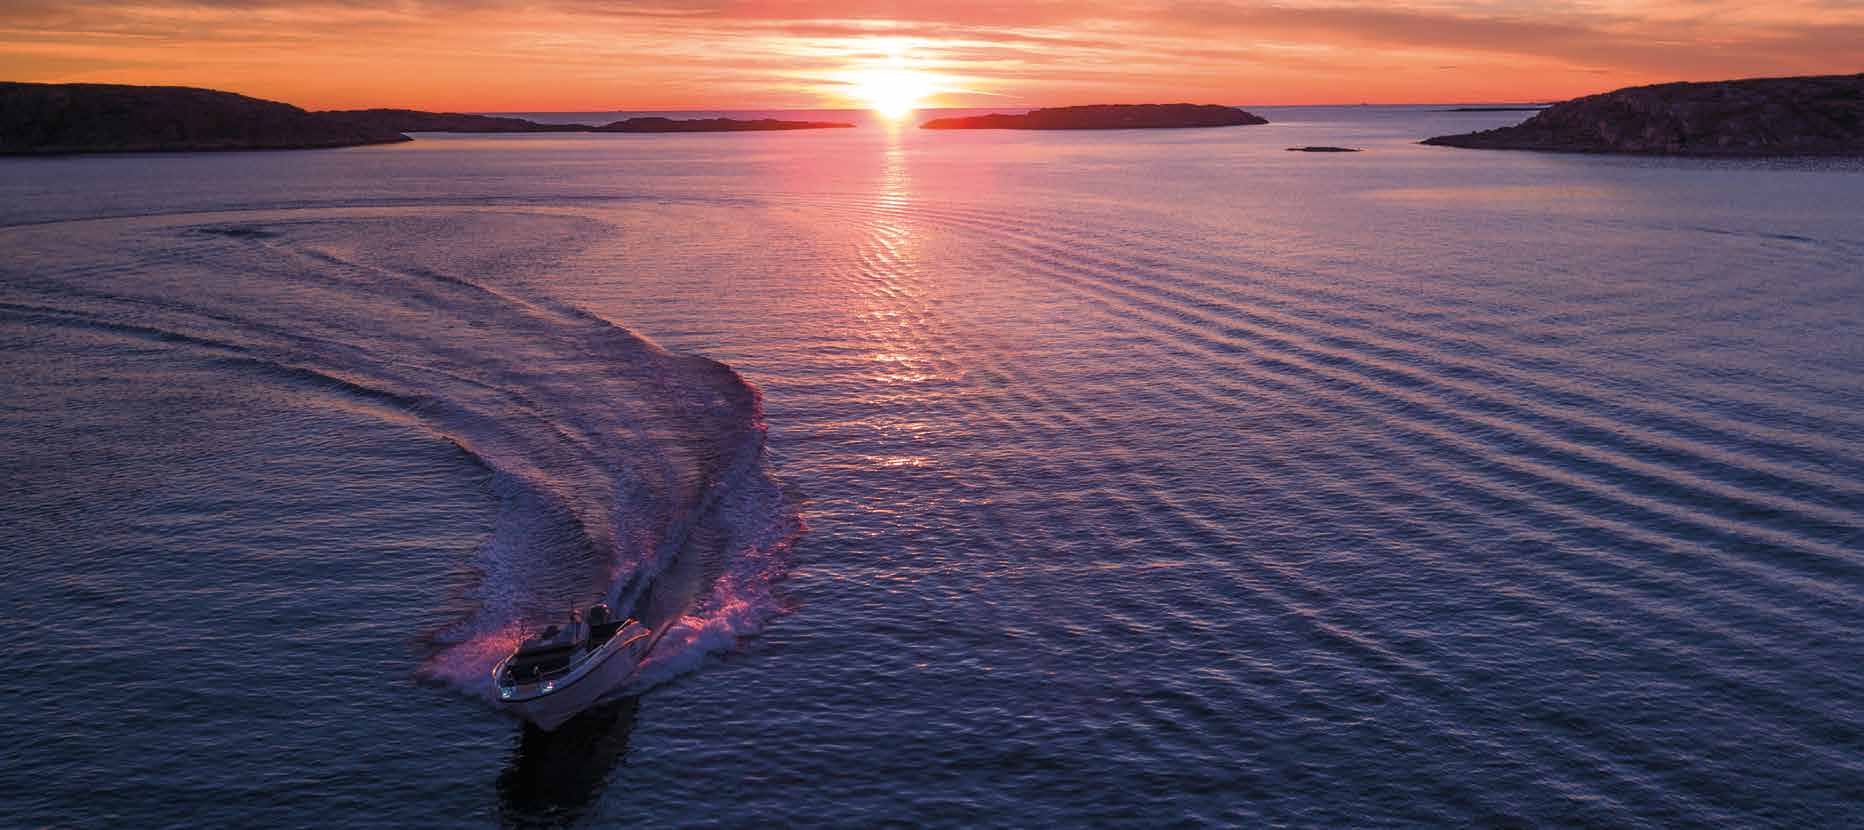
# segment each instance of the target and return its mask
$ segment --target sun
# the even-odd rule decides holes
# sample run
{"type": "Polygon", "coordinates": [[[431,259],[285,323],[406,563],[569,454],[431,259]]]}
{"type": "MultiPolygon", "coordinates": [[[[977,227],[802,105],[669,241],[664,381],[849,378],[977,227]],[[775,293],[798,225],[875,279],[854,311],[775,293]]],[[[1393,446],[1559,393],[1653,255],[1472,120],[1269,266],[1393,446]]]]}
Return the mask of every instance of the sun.
{"type": "Polygon", "coordinates": [[[901,68],[877,68],[857,72],[853,77],[854,95],[866,102],[873,110],[890,119],[899,119],[909,114],[920,106],[923,99],[934,91],[930,78],[924,74],[901,68]]]}

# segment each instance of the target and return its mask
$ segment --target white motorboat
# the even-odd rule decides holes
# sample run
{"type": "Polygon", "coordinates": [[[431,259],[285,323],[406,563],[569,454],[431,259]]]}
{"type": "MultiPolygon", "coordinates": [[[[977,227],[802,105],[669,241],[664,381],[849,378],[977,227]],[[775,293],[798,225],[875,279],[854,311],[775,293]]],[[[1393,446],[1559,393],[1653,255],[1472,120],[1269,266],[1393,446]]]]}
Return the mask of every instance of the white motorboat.
{"type": "Polygon", "coordinates": [[[493,670],[499,705],[543,729],[552,730],[612,692],[633,675],[655,640],[652,629],[634,619],[614,620],[608,606],[597,603],[581,619],[572,611],[568,626],[550,626],[535,637],[523,641],[513,653],[499,662],[493,670]]]}

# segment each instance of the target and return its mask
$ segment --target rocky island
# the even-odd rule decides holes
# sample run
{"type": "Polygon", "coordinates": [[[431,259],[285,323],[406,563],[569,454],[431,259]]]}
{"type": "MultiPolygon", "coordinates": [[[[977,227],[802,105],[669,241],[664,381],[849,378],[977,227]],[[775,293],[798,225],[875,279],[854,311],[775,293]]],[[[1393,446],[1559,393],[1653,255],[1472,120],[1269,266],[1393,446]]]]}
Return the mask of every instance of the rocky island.
{"type": "Polygon", "coordinates": [[[195,88],[89,84],[47,84],[0,82],[0,154],[67,154],[80,153],[332,148],[409,141],[409,132],[478,133],[601,133],[736,132],[853,127],[848,123],[716,118],[683,120],[660,117],[637,117],[600,125],[539,123],[519,118],[397,109],[379,109],[309,112],[294,106],[225,92],[195,88]]]}
{"type": "Polygon", "coordinates": [[[925,129],[1109,130],[1118,129],[1196,128],[1268,124],[1267,120],[1246,111],[1229,106],[1180,104],[1097,105],[1039,109],[1022,114],[997,114],[933,119],[920,125],[925,129]]]}
{"type": "Polygon", "coordinates": [[[1676,83],[1628,88],[1560,103],[1516,126],[1426,139],[1423,144],[1478,149],[1516,149],[1564,152],[1713,156],[1864,155],[1864,74],[1855,75],[1754,79],[1703,83],[1676,83]]]}
{"type": "Polygon", "coordinates": [[[399,131],[320,116],[290,105],[230,93],[186,87],[156,87],[95,84],[44,84],[0,82],[0,154],[207,150],[325,148],[408,141],[399,131]]]}

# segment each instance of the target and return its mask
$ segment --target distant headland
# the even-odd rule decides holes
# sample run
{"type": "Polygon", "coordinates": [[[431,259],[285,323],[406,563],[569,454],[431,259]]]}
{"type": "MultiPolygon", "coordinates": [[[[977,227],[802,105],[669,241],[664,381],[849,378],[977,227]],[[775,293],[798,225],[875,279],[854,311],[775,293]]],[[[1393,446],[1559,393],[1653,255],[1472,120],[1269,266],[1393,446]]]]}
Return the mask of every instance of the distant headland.
{"type": "Polygon", "coordinates": [[[593,132],[644,133],[775,131],[841,128],[852,128],[854,124],[842,122],[793,121],[764,118],[748,120],[718,117],[702,119],[671,119],[663,117],[633,117],[594,128],[593,132]]]}
{"type": "Polygon", "coordinates": [[[921,124],[926,129],[1110,130],[1125,129],[1189,128],[1255,125],[1267,124],[1268,120],[1243,110],[1227,106],[1181,104],[1097,105],[1039,109],[1020,114],[998,114],[934,119],[921,124]]]}
{"type": "Polygon", "coordinates": [[[602,132],[627,133],[729,132],[817,129],[854,127],[851,123],[763,119],[750,120],[725,118],[679,119],[651,116],[630,118],[601,125],[540,123],[519,118],[455,113],[438,113],[399,109],[373,109],[317,112],[311,115],[374,129],[399,132],[486,133],[533,133],[602,132]]]}
{"type": "Polygon", "coordinates": [[[151,87],[93,84],[58,84],[0,83],[0,154],[147,151],[329,148],[408,141],[400,132],[351,121],[318,116],[290,105],[219,91],[182,87],[151,87]]]}
{"type": "Polygon", "coordinates": [[[1699,83],[1675,83],[1627,88],[1559,103],[1516,126],[1426,139],[1424,144],[1477,149],[1514,149],[1562,152],[1710,156],[1864,155],[1864,74],[1753,79],[1699,83]]]}
{"type": "Polygon", "coordinates": [[[95,84],[48,84],[0,82],[0,154],[49,154],[335,148],[409,141],[408,132],[494,133],[575,132],[633,133],[769,131],[852,127],[847,123],[716,118],[680,120],[658,117],[631,118],[598,126],[579,124],[544,124],[516,118],[392,109],[311,112],[286,104],[208,89],[95,84]]]}

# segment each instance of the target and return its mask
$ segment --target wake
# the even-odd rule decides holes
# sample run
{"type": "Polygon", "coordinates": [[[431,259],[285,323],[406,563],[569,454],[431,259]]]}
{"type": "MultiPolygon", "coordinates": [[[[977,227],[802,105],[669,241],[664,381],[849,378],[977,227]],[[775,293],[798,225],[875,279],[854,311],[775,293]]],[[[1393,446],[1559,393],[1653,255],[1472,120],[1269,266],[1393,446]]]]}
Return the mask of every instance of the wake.
{"type": "Polygon", "coordinates": [[[599,600],[651,626],[660,638],[636,676],[613,694],[637,694],[686,673],[759,631],[783,610],[775,588],[802,520],[768,469],[760,392],[727,365],[667,351],[605,318],[504,277],[512,267],[555,268],[581,237],[607,229],[585,218],[441,209],[340,208],[105,220],[4,229],[11,241],[65,267],[8,280],[0,288],[0,313],[23,325],[84,329],[89,336],[137,339],[185,359],[211,362],[232,383],[282,384],[334,408],[374,415],[450,444],[482,471],[498,506],[491,533],[470,557],[475,579],[447,604],[460,610],[457,620],[430,634],[417,677],[490,701],[490,670],[521,638],[599,600]]]}

